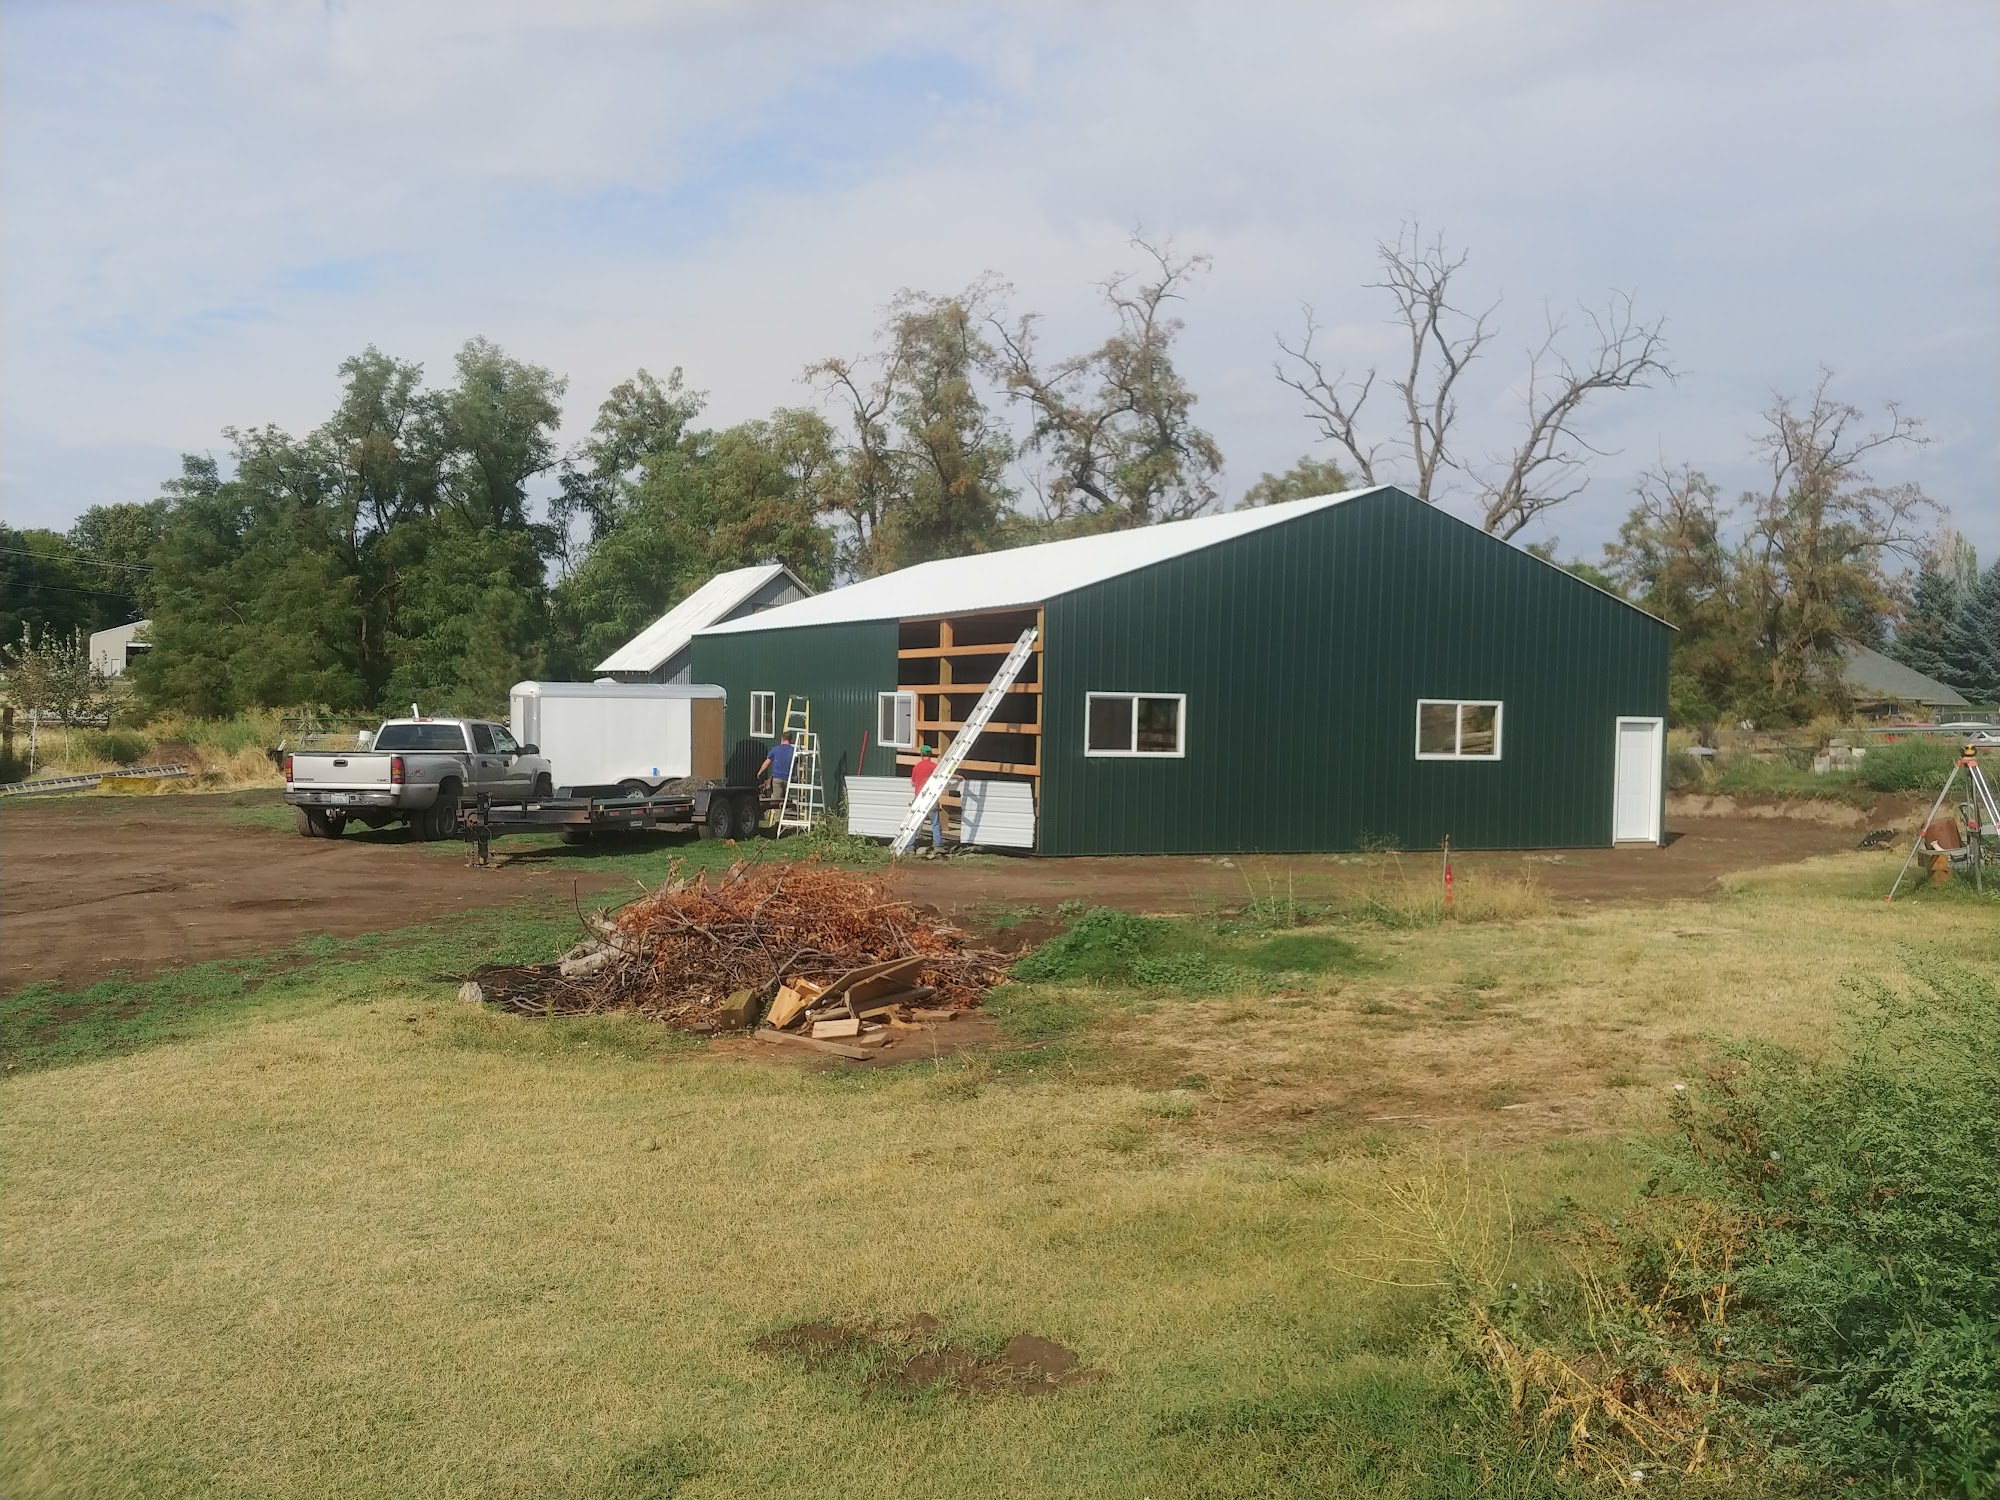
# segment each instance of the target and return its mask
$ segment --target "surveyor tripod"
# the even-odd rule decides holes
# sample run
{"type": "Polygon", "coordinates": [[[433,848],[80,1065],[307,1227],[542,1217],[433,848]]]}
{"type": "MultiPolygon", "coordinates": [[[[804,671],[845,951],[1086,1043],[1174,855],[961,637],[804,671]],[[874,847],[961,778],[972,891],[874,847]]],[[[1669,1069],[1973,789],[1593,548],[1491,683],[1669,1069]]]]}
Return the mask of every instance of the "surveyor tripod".
{"type": "MultiPolygon", "coordinates": [[[[1911,848],[1885,901],[1893,901],[1907,872],[1921,850],[1940,811],[1945,805],[1961,774],[1965,776],[1972,799],[1967,806],[1967,846],[1976,889],[1983,893],[1984,836],[1989,830],[2000,837],[2000,801],[1978,760],[1975,745],[1965,744],[1929,813],[1919,828],[1911,848]]],[[[1933,846],[1933,853],[1949,855],[1949,851],[1933,846]]]]}

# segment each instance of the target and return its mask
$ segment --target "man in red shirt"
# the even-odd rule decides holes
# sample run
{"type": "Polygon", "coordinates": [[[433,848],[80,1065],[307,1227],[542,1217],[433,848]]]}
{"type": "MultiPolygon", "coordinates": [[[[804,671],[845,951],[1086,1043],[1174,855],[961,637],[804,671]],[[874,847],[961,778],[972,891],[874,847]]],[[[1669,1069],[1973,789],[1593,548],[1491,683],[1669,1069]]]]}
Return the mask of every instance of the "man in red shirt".
{"type": "MultiPolygon", "coordinates": [[[[929,744],[919,746],[919,757],[911,772],[913,795],[920,795],[925,785],[937,769],[938,763],[929,744]]],[[[943,832],[940,808],[934,804],[929,820],[933,851],[941,851],[943,847],[943,832]]]]}

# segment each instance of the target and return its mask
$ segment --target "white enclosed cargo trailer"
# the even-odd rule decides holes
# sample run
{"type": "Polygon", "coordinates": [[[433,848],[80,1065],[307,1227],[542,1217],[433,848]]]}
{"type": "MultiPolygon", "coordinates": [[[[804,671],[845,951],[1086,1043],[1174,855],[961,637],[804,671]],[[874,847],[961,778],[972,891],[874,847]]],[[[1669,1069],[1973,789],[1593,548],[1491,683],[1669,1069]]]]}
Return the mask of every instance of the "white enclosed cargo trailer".
{"type": "Polygon", "coordinates": [[[719,780],[724,771],[723,722],[726,694],[719,686],[645,683],[528,681],[516,684],[510,692],[511,728],[517,740],[537,745],[559,788],[621,788],[650,791],[667,782],[690,777],[719,780]]]}

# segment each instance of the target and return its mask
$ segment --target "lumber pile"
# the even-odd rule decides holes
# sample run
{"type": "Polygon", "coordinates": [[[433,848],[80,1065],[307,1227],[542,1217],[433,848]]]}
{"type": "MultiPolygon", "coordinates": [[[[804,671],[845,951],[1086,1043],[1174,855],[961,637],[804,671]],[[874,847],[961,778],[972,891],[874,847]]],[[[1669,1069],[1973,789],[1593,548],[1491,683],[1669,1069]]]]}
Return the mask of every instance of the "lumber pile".
{"type": "Polygon", "coordinates": [[[758,1037],[864,1059],[910,1025],[949,1017],[976,1004],[1004,976],[1005,957],[966,946],[964,934],[935,915],[889,897],[880,881],[812,861],[736,864],[718,880],[672,872],[660,889],[614,912],[599,912],[584,920],[589,935],[553,963],[523,966],[484,965],[470,976],[483,1002],[539,1017],[627,1010],[700,1033],[744,1029],[765,1018],[758,1037]]]}

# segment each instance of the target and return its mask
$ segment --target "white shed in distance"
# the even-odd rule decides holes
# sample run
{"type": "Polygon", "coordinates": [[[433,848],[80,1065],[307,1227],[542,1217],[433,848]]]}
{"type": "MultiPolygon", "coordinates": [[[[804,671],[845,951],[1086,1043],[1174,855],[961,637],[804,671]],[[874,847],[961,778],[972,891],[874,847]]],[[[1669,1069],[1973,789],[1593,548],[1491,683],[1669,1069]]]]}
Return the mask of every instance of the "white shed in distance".
{"type": "Polygon", "coordinates": [[[782,563],[727,571],[713,577],[597,666],[595,671],[623,682],[688,683],[691,679],[691,642],[694,635],[715,625],[809,597],[812,592],[782,563]]]}

